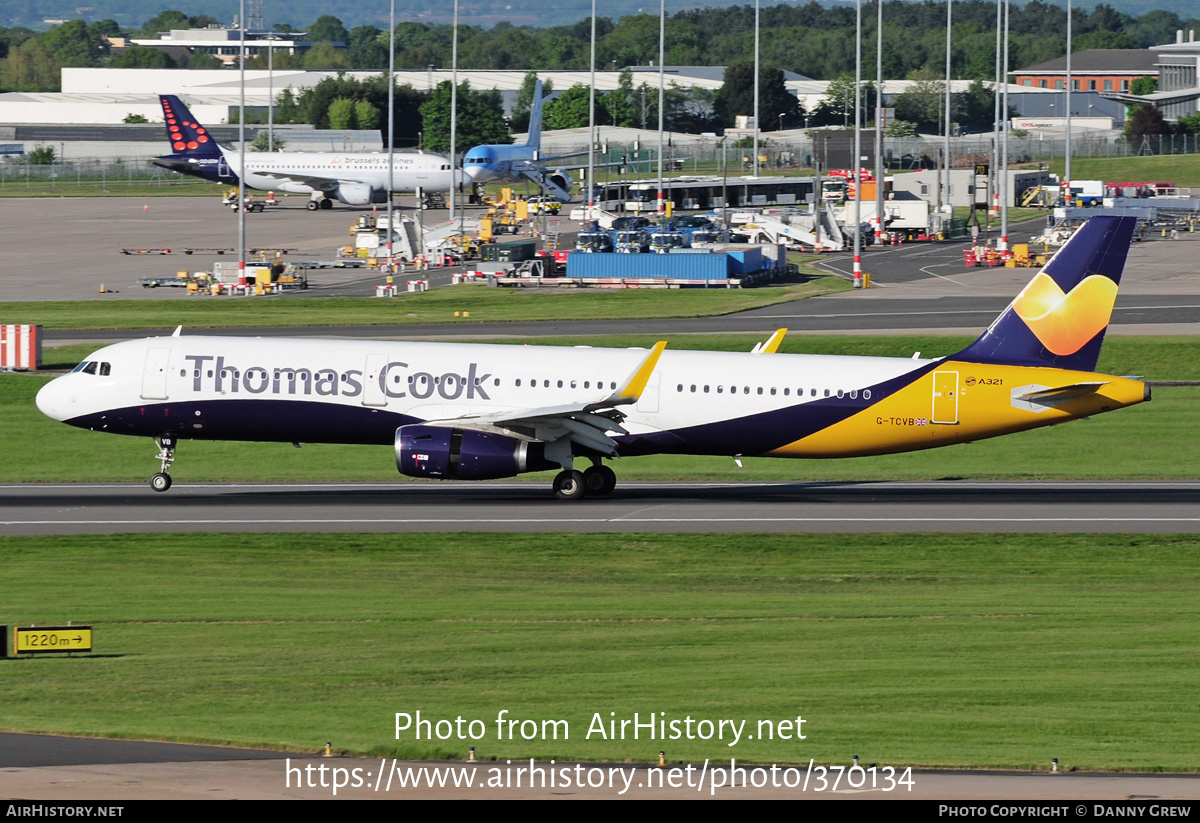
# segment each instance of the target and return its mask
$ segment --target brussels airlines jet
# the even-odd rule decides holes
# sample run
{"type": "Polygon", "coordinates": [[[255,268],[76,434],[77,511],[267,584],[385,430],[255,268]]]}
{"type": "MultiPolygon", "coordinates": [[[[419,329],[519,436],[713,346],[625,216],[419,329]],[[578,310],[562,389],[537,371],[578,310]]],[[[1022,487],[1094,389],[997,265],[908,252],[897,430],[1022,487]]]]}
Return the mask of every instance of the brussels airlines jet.
{"type": "Polygon", "coordinates": [[[541,121],[542,109],[542,85],[540,79],[535,84],[527,142],[522,145],[507,145],[499,144],[475,146],[464,155],[463,170],[474,182],[505,181],[518,182],[529,180],[548,194],[566,203],[571,201],[570,190],[573,184],[572,178],[562,169],[548,170],[543,162],[578,156],[587,152],[540,158],[541,121]]]}
{"type": "MultiPolygon", "coordinates": [[[[421,153],[394,153],[392,160],[393,175],[388,183],[389,159],[385,153],[247,152],[245,186],[252,189],[311,194],[308,210],[329,209],[335,199],[348,205],[361,206],[387,202],[389,192],[423,190],[450,191],[456,179],[459,186],[468,180],[460,171],[454,171],[449,161],[437,155],[421,153]]],[[[151,163],[166,169],[227,185],[237,185],[240,160],[238,152],[223,151],[175,95],[159,95],[173,154],[152,158],[151,163]]]]}
{"type": "Polygon", "coordinates": [[[42,387],[36,403],[45,415],[84,429],[157,438],[161,468],[150,483],[159,492],[170,487],[169,467],[180,438],[392,445],[399,472],[413,477],[466,480],[503,478],[531,471],[558,470],[553,489],[563,500],[611,493],[617,479],[603,459],[661,453],[827,458],[902,452],[953,444],[1050,425],[1139,403],[1150,398],[1148,386],[1134,379],[1093,373],[1114,303],[1135,220],[1096,216],[1076,233],[979,339],[957,354],[940,360],[776,354],[781,332],[751,353],[667,351],[661,341],[650,350],[191,336],[181,335],[120,343],[98,350],[72,372],[42,387]],[[574,462],[591,463],[580,473],[574,462]]]}

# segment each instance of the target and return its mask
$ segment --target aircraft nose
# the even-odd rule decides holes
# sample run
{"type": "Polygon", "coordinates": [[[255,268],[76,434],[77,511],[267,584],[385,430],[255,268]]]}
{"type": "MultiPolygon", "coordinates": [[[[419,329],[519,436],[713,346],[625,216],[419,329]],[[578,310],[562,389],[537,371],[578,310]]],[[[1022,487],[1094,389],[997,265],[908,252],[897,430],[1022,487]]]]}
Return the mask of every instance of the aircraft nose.
{"type": "Polygon", "coordinates": [[[67,417],[68,398],[67,391],[63,384],[63,378],[59,377],[48,383],[38,391],[35,401],[38,408],[43,414],[52,419],[61,421],[67,417]]]}

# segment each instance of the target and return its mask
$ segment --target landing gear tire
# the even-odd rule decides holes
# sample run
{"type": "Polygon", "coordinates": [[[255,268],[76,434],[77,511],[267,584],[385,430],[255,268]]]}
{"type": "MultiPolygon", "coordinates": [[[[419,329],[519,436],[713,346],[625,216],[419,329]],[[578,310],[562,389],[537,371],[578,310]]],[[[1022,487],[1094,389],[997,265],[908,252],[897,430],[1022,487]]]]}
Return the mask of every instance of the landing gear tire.
{"type": "Polygon", "coordinates": [[[576,470],[566,470],[561,472],[555,477],[553,485],[556,497],[561,500],[570,501],[582,499],[587,490],[583,473],[576,470]]]}
{"type": "Polygon", "coordinates": [[[583,479],[587,495],[592,496],[605,496],[611,494],[615,487],[617,480],[615,472],[609,467],[602,465],[598,465],[587,468],[583,473],[583,479]]]}
{"type": "Polygon", "coordinates": [[[169,469],[174,459],[175,439],[172,435],[164,435],[156,438],[156,443],[159,447],[159,452],[154,459],[160,460],[160,472],[153,475],[150,482],[151,488],[157,492],[165,492],[171,487],[172,481],[169,473],[169,469]]]}
{"type": "Polygon", "coordinates": [[[306,205],[306,209],[312,211],[317,211],[320,207],[320,201],[314,200],[310,200],[306,205]]]}
{"type": "Polygon", "coordinates": [[[333,205],[331,200],[327,199],[322,199],[324,200],[319,201],[321,209],[326,210],[332,209],[333,205]]]}

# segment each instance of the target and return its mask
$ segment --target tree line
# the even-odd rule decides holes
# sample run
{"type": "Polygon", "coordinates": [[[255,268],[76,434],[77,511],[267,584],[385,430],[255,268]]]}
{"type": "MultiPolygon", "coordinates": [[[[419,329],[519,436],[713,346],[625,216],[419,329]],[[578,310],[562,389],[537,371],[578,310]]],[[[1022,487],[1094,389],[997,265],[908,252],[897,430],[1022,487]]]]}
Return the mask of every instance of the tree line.
{"type": "MultiPolygon", "coordinates": [[[[855,11],[847,5],[825,7],[812,3],[763,7],[761,14],[760,114],[763,128],[842,125],[852,122],[855,11]],[[804,111],[783,86],[784,70],[833,82],[825,98],[811,111],[804,111]]],[[[736,116],[753,112],[753,6],[682,11],[666,20],[666,65],[726,65],[725,85],[717,91],[672,87],[665,94],[663,117],[668,130],[698,133],[732,127],[736,116]]],[[[108,19],[89,24],[77,19],[40,33],[0,27],[0,91],[56,91],[62,67],[214,68],[221,64],[212,55],[195,54],[180,64],[153,48],[133,47],[112,55],[108,36],[156,37],[159,31],[214,25],[215,19],[167,9],[133,32],[108,19]]],[[[892,132],[908,133],[940,124],[945,48],[944,4],[891,1],[884,4],[884,77],[917,80],[912,89],[894,100],[898,121],[892,132]]],[[[587,69],[592,22],[586,19],[572,25],[537,28],[499,24],[494,27],[459,26],[459,66],[465,69],[536,70],[587,69]]],[[[294,96],[288,90],[278,98],[278,122],[308,122],[322,128],[382,128],[388,83],[382,75],[366,82],[340,76],[294,96]]],[[[274,53],[272,63],[278,68],[382,70],[388,65],[388,30],[369,25],[347,29],[337,17],[324,14],[303,31],[316,46],[303,54],[274,53]]],[[[1073,9],[1073,52],[1093,48],[1135,48],[1173,41],[1176,29],[1200,27],[1200,19],[1182,20],[1177,14],[1158,10],[1134,18],[1102,3],[1091,10],[1073,9]]],[[[995,3],[982,0],[955,2],[951,73],[958,79],[992,80],[995,66],[995,3]]],[[[1011,8],[1010,66],[1016,68],[1061,56],[1065,51],[1066,10],[1038,0],[1011,8]]],[[[647,13],[617,19],[597,19],[597,66],[602,69],[654,64],[658,56],[658,18],[647,13]]],[[[448,147],[448,82],[431,94],[397,88],[395,133],[397,145],[420,145],[441,151],[448,147]]],[[[478,121],[478,135],[460,138],[465,142],[502,142],[527,127],[533,79],[530,74],[510,121],[505,120],[499,94],[461,87],[459,127],[478,121]]],[[[596,95],[598,124],[654,128],[658,121],[657,78],[635,85],[633,72],[622,71],[618,89],[596,95]]],[[[397,25],[395,65],[399,70],[451,64],[452,27],[405,21],[397,25]]],[[[576,85],[545,106],[545,128],[573,128],[587,124],[589,89],[576,85]]],[[[967,93],[953,96],[953,121],[973,128],[990,127],[992,106],[987,88],[976,82],[967,93]]],[[[875,3],[864,4],[864,61],[873,62],[875,3]]],[[[867,83],[863,112],[873,112],[873,87],[867,83]]],[[[266,54],[248,60],[249,68],[267,68],[266,54]]]]}
{"type": "MultiPolygon", "coordinates": [[[[25,28],[0,28],[0,91],[52,91],[58,89],[57,69],[66,66],[102,66],[170,67],[176,64],[167,55],[148,49],[131,49],[118,56],[111,55],[103,35],[157,37],[157,32],[217,23],[212,17],[167,9],[146,22],[140,30],[124,30],[111,19],[88,24],[76,19],[39,34],[25,28]]],[[[853,71],[855,15],[848,3],[826,7],[813,3],[771,6],[761,9],[761,60],[814,79],[831,79],[853,71]]],[[[496,70],[586,69],[589,65],[590,19],[570,25],[539,28],[500,23],[490,28],[461,24],[459,31],[459,66],[465,69],[496,70]]],[[[666,65],[730,65],[752,54],[754,11],[750,5],[681,11],[667,18],[666,65]]],[[[893,0],[884,3],[883,62],[887,78],[907,78],[921,70],[942,72],[945,52],[945,6],[935,2],[916,3],[893,0]]],[[[1134,17],[1103,3],[1090,10],[1073,9],[1073,52],[1094,48],[1142,48],[1173,41],[1177,29],[1200,28],[1200,16],[1186,20],[1172,12],[1156,10],[1134,17]]],[[[388,65],[388,32],[370,24],[347,29],[337,17],[324,14],[305,29],[309,39],[321,45],[302,55],[275,54],[273,59],[281,68],[382,69],[388,65]]],[[[996,5],[990,0],[964,0],[953,5],[952,75],[962,79],[990,79],[994,76],[996,5]]],[[[1010,65],[1014,70],[1065,54],[1066,10],[1039,0],[1011,7],[1010,65]]],[[[636,14],[616,19],[597,19],[597,65],[603,69],[655,64],[658,58],[658,18],[651,14],[636,14]]],[[[396,66],[406,69],[451,65],[452,27],[408,21],[396,25],[396,66]]],[[[876,3],[864,3],[864,57],[873,63],[876,3]]],[[[208,55],[186,60],[186,68],[212,67],[215,61],[208,55]]],[[[275,30],[291,31],[293,27],[282,23],[275,30]]]]}

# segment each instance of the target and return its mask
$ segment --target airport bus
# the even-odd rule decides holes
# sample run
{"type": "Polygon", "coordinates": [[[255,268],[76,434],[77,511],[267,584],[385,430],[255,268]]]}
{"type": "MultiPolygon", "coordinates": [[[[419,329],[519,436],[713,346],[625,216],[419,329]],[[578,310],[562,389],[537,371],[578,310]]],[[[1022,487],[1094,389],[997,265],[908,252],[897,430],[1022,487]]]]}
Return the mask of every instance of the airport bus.
{"type": "MultiPolygon", "coordinates": [[[[805,205],[813,200],[815,181],[814,177],[732,177],[725,179],[718,177],[677,177],[664,179],[665,199],[673,204],[671,209],[689,211],[744,207],[805,205]]],[[[597,203],[605,210],[635,213],[654,212],[657,207],[657,180],[635,180],[604,184],[601,188],[597,203]]]]}

